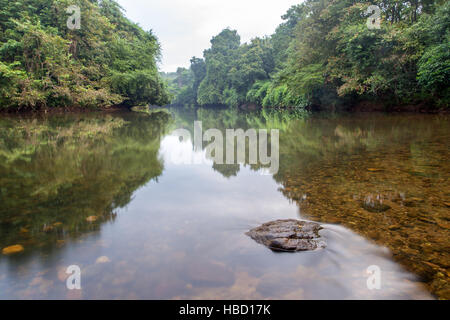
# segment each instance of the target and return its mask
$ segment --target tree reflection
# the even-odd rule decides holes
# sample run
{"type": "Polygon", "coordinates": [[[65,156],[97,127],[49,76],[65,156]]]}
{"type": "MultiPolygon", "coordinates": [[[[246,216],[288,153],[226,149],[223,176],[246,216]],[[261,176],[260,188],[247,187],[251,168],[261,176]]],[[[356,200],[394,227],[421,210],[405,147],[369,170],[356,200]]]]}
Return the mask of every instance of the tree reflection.
{"type": "Polygon", "coordinates": [[[171,117],[166,113],[157,113],[150,116],[142,114],[54,116],[36,119],[10,117],[0,119],[0,248],[18,244],[24,245],[26,254],[32,248],[53,246],[86,233],[100,230],[102,223],[116,219],[116,209],[125,207],[131,200],[132,194],[139,188],[162,174],[163,164],[158,155],[161,139],[168,129],[171,117]]]}

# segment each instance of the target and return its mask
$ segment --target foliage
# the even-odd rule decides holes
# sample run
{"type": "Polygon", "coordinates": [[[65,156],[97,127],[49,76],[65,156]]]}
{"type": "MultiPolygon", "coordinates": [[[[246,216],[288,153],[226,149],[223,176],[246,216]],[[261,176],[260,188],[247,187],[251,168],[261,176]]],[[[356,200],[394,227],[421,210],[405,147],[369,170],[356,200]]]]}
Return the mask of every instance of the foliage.
{"type": "MultiPolygon", "coordinates": [[[[382,20],[380,29],[369,29],[366,24],[367,20],[367,9],[371,2],[367,1],[317,1],[311,0],[305,2],[306,17],[297,24],[295,31],[296,36],[291,45],[287,66],[283,71],[284,80],[292,89],[308,98],[311,104],[326,107],[345,103],[354,104],[361,100],[374,100],[385,104],[390,103],[406,104],[417,103],[433,96],[431,79],[426,80],[431,86],[424,85],[425,77],[442,77],[448,69],[449,61],[443,56],[442,65],[435,64],[436,70],[430,74],[421,78],[418,69],[426,61],[422,57],[429,48],[447,43],[445,36],[448,32],[448,3],[440,5],[429,1],[374,1],[381,8],[382,20]],[[435,27],[436,19],[441,27],[435,27]]],[[[436,58],[437,51],[431,51],[427,54],[436,58]]],[[[444,54],[445,48],[441,48],[440,53],[444,54]]],[[[439,100],[435,95],[435,102],[439,100]]],[[[426,60],[431,63],[430,57],[426,60]]]]}
{"type": "Polygon", "coordinates": [[[124,17],[122,10],[114,0],[93,1],[87,0],[27,0],[16,2],[0,0],[0,108],[17,109],[28,108],[32,109],[74,106],[91,108],[108,106],[121,103],[129,105],[144,104],[166,104],[169,99],[165,86],[158,74],[156,62],[160,54],[160,48],[157,40],[151,31],[145,31],[124,17]],[[66,25],[69,17],[65,10],[71,5],[78,5],[81,10],[81,30],[69,30],[66,25]]]}
{"type": "Polygon", "coordinates": [[[294,6],[282,17],[284,21],[270,37],[256,38],[242,45],[236,31],[226,29],[211,40],[211,48],[204,52],[204,62],[206,73],[197,78],[198,87],[190,85],[176,98],[179,104],[193,101],[201,105],[222,104],[233,106],[250,103],[266,107],[310,107],[322,109],[345,109],[366,100],[388,106],[395,104],[418,104],[425,101],[428,108],[449,106],[449,47],[450,3],[446,1],[419,0],[403,1],[396,0],[358,1],[306,0],[301,4],[294,6]],[[381,10],[381,29],[371,29],[366,25],[370,14],[366,13],[370,5],[377,5],[381,10]]]}

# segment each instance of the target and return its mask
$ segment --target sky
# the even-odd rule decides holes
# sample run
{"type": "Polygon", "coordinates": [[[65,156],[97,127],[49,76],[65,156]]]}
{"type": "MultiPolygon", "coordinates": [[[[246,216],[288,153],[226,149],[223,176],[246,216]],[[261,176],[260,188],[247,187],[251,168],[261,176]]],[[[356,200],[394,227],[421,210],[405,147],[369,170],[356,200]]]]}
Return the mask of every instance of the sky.
{"type": "Polygon", "coordinates": [[[179,67],[189,67],[192,56],[202,57],[205,49],[209,48],[211,38],[227,27],[238,31],[242,42],[246,42],[255,37],[272,34],[282,21],[281,16],[293,5],[298,4],[302,0],[116,0],[125,9],[125,13],[128,18],[137,23],[146,30],[152,29],[159,40],[162,47],[162,61],[160,65],[160,71],[173,72],[179,67]]]}

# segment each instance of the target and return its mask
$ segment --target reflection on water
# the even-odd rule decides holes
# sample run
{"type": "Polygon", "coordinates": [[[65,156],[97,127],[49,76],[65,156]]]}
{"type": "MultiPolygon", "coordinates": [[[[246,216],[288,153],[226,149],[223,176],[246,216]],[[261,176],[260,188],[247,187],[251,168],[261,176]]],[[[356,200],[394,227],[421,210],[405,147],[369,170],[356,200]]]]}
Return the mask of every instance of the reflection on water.
{"type": "Polygon", "coordinates": [[[234,110],[183,109],[151,114],[83,115],[55,116],[43,118],[0,117],[0,249],[15,245],[22,246],[22,252],[0,255],[0,298],[29,299],[38,298],[97,299],[101,298],[148,299],[202,298],[245,299],[430,299],[430,292],[442,298],[449,298],[448,246],[449,208],[449,119],[441,116],[370,115],[332,116],[277,113],[241,113],[234,110]],[[176,127],[193,130],[193,120],[201,120],[205,129],[280,129],[280,171],[275,177],[262,175],[263,165],[218,165],[206,158],[197,165],[175,164],[172,157],[205,157],[205,150],[194,150],[190,142],[181,142],[170,134],[176,127]],[[277,255],[244,235],[248,230],[273,219],[313,219],[325,225],[321,234],[328,244],[326,249],[314,252],[277,255]],[[82,270],[82,291],[68,291],[65,285],[66,267],[78,264],[82,270]],[[382,290],[368,291],[366,269],[373,264],[382,269],[382,290]]]}

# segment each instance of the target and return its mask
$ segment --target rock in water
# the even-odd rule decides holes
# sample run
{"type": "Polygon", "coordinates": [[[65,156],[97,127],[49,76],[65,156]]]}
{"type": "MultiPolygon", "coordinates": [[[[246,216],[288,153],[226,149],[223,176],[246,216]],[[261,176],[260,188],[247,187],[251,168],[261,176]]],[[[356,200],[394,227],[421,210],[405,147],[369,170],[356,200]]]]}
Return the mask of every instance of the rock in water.
{"type": "Polygon", "coordinates": [[[86,217],[86,221],[92,223],[96,222],[98,219],[98,217],[96,216],[91,216],[87,218],[86,217]]]}
{"type": "Polygon", "coordinates": [[[387,211],[391,209],[391,207],[378,201],[379,202],[365,202],[362,204],[362,208],[363,208],[367,211],[373,213],[382,213],[387,211]]]}
{"type": "Polygon", "coordinates": [[[106,256],[101,256],[103,257],[99,257],[96,261],[96,264],[102,264],[109,263],[112,261],[106,256]]]}
{"type": "Polygon", "coordinates": [[[2,253],[5,255],[8,255],[18,253],[24,251],[24,247],[21,245],[14,245],[2,249],[2,253]]]}
{"type": "Polygon", "coordinates": [[[280,220],[267,223],[246,233],[246,234],[257,242],[266,246],[274,251],[288,252],[307,251],[315,250],[319,248],[325,248],[326,244],[321,239],[319,233],[322,228],[319,224],[308,222],[293,220],[280,220]]]}
{"type": "Polygon", "coordinates": [[[376,196],[370,195],[365,198],[362,204],[362,208],[369,212],[374,213],[382,213],[387,211],[391,209],[391,207],[390,206],[383,203],[384,202],[382,196],[380,195],[376,196]]]}

